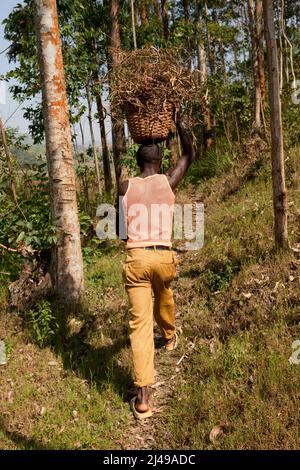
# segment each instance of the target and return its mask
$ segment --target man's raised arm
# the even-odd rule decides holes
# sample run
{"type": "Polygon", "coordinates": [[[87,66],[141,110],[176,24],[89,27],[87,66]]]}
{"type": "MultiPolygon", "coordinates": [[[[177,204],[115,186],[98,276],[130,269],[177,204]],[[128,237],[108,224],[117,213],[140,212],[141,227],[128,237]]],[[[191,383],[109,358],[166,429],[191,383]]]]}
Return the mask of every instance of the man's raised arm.
{"type": "Polygon", "coordinates": [[[179,121],[177,121],[177,127],[181,142],[182,150],[183,155],[178,161],[175,167],[168,170],[166,174],[168,178],[171,188],[175,189],[191,164],[195,157],[195,153],[193,144],[191,139],[189,135],[185,129],[179,121]]]}

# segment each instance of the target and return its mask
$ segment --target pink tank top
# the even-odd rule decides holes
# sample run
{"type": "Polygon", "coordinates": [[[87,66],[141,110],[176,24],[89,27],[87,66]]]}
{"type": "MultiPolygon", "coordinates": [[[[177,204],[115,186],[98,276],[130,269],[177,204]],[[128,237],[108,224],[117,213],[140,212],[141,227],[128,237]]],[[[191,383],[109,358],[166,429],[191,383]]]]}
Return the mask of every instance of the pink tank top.
{"type": "Polygon", "coordinates": [[[151,245],[158,245],[171,246],[172,231],[175,196],[171,188],[166,175],[156,174],[144,178],[136,177],[129,180],[129,185],[122,202],[123,206],[125,222],[127,230],[127,248],[136,248],[151,245]]]}

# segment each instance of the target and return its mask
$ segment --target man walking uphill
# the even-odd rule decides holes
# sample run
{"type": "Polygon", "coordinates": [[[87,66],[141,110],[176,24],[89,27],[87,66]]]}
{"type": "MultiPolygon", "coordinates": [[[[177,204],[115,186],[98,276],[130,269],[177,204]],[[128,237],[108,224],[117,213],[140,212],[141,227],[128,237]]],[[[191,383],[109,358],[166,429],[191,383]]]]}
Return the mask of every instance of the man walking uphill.
{"type": "Polygon", "coordinates": [[[123,276],[130,305],[130,337],[137,394],[131,401],[132,410],[136,418],[143,419],[151,416],[152,412],[150,408],[148,386],[154,383],[154,351],[153,314],[165,341],[165,347],[167,351],[173,350],[177,343],[177,336],[175,326],[174,301],[170,284],[176,274],[176,261],[171,242],[173,215],[175,196],[173,192],[193,160],[194,156],[193,146],[190,137],[178,121],[177,126],[183,151],[183,155],[174,168],[168,170],[166,174],[160,174],[162,158],[161,148],[156,145],[142,145],[139,149],[137,155],[137,162],[140,169],[140,176],[123,182],[120,187],[127,240],[127,254],[123,269],[123,276]],[[154,310],[152,303],[152,289],[154,294],[154,310]]]}

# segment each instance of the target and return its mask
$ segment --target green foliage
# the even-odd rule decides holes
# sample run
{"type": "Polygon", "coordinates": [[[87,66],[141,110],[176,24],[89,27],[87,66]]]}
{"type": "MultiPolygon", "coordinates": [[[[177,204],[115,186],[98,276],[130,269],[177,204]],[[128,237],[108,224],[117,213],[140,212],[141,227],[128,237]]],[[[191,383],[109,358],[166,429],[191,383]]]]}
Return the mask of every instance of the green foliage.
{"type": "Polygon", "coordinates": [[[239,272],[240,268],[240,262],[223,261],[225,262],[217,261],[213,261],[204,268],[206,269],[200,269],[196,266],[191,267],[184,275],[189,277],[198,279],[198,289],[201,293],[206,292],[212,293],[222,291],[228,286],[235,275],[239,272]]]}
{"type": "Polygon", "coordinates": [[[205,270],[205,276],[206,282],[211,292],[215,292],[224,290],[229,284],[237,272],[238,272],[239,268],[238,266],[229,264],[225,264],[225,265],[218,269],[212,270],[214,269],[209,269],[205,270]]]}
{"type": "Polygon", "coordinates": [[[28,326],[31,337],[34,342],[36,342],[39,347],[42,348],[50,344],[51,340],[58,330],[59,327],[57,323],[54,314],[52,313],[51,304],[47,301],[43,300],[38,303],[36,307],[28,312],[28,326]]]}
{"type": "Polygon", "coordinates": [[[172,154],[171,150],[167,148],[163,148],[163,155],[162,166],[161,171],[165,173],[171,166],[171,160],[172,154]]]}
{"type": "Polygon", "coordinates": [[[93,225],[93,221],[90,216],[82,212],[79,212],[79,218],[81,235],[82,237],[86,237],[88,236],[88,232],[93,225]]]}
{"type": "Polygon", "coordinates": [[[251,123],[253,106],[251,99],[251,95],[245,86],[244,82],[240,80],[233,80],[229,83],[224,82],[224,76],[217,74],[209,77],[208,84],[211,96],[210,102],[211,104],[211,110],[217,118],[218,124],[218,133],[222,136],[224,132],[224,119],[226,119],[226,123],[229,127],[237,140],[236,127],[238,125],[240,134],[246,137],[249,133],[249,127],[251,123]]]}
{"type": "Polygon", "coordinates": [[[219,175],[228,170],[232,167],[233,163],[232,159],[228,152],[226,153],[221,153],[215,149],[211,149],[201,156],[199,160],[195,161],[189,171],[187,176],[186,181],[195,184],[199,183],[202,179],[208,179],[219,175]]]}
{"type": "Polygon", "coordinates": [[[21,269],[23,265],[23,258],[17,253],[11,253],[4,249],[0,249],[0,286],[7,288],[10,282],[18,278],[21,269]]]}
{"type": "Polygon", "coordinates": [[[283,124],[284,133],[286,138],[285,140],[289,143],[290,147],[297,145],[300,140],[300,115],[299,110],[300,104],[296,104],[292,102],[292,91],[289,86],[284,89],[282,98],[283,100],[282,110],[283,116],[283,124]]]}
{"type": "Polygon", "coordinates": [[[26,168],[23,172],[22,179],[19,175],[18,194],[20,200],[19,205],[15,206],[10,196],[9,185],[9,181],[3,172],[0,177],[0,242],[5,245],[14,246],[18,244],[23,244],[30,245],[35,249],[47,248],[56,243],[56,228],[52,225],[48,187],[48,179],[45,162],[41,161],[39,163],[26,168]]]}
{"type": "Polygon", "coordinates": [[[128,149],[126,154],[122,156],[122,164],[127,167],[128,170],[131,177],[133,177],[137,175],[139,171],[139,170],[136,159],[136,155],[139,148],[139,144],[133,143],[128,149]]]}

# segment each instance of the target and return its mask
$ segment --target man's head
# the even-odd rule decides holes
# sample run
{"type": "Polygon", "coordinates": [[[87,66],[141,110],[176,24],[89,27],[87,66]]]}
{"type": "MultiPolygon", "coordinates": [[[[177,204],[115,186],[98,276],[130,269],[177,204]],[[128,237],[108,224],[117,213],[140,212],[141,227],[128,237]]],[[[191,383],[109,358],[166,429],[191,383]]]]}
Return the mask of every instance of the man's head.
{"type": "Polygon", "coordinates": [[[158,145],[154,144],[150,144],[148,145],[141,145],[137,153],[137,163],[141,170],[145,170],[145,167],[150,167],[159,171],[162,161],[162,150],[158,145]]]}

